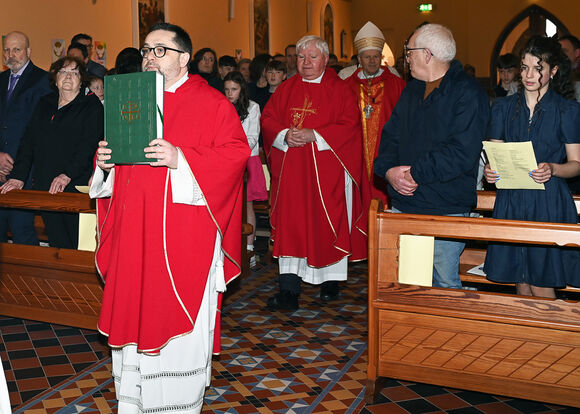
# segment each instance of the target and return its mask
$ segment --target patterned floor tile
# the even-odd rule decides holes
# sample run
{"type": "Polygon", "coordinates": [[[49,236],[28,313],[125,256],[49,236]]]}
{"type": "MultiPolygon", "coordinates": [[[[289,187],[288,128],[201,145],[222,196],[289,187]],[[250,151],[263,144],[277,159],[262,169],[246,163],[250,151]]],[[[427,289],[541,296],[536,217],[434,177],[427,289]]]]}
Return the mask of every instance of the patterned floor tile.
{"type": "MultiPolygon", "coordinates": [[[[230,287],[224,301],[222,324],[222,354],[213,360],[212,385],[206,392],[203,413],[387,413],[458,412],[509,413],[574,412],[567,408],[421,384],[387,380],[374,405],[365,405],[366,360],[366,265],[358,264],[351,268],[349,279],[337,302],[326,305],[320,304],[318,287],[304,285],[300,309],[294,312],[269,312],[265,307],[266,300],[276,289],[276,268],[262,263],[245,279],[230,287]]],[[[117,411],[109,354],[103,338],[94,331],[0,317],[0,351],[15,413],[108,413],[117,411]]]]}

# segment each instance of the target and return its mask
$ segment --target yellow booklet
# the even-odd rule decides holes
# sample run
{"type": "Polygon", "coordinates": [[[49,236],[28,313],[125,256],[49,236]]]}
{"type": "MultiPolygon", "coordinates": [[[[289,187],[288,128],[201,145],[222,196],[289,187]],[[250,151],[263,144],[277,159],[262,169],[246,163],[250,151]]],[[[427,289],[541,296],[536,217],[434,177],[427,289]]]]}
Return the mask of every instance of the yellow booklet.
{"type": "Polygon", "coordinates": [[[96,220],[96,214],[90,213],[79,213],[79,235],[78,250],[93,251],[93,253],[96,249],[96,229],[97,225],[96,220]]]}
{"type": "Polygon", "coordinates": [[[538,167],[531,141],[521,142],[498,142],[484,141],[483,146],[490,164],[491,169],[497,172],[501,177],[495,184],[497,189],[528,189],[545,190],[544,184],[535,182],[528,173],[538,167]]]}
{"type": "Polygon", "coordinates": [[[399,241],[399,283],[409,284],[423,286],[432,286],[433,264],[434,242],[434,237],[428,236],[401,235],[399,241]]]}

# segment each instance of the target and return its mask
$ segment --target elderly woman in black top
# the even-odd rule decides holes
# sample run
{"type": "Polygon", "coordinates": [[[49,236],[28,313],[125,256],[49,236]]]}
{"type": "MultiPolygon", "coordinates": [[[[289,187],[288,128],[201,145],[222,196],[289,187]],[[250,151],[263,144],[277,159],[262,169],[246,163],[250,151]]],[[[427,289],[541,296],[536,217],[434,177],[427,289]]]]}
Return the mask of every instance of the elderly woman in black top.
{"type": "MultiPolygon", "coordinates": [[[[50,69],[51,86],[56,91],[40,99],[36,107],[21,141],[12,171],[7,182],[0,189],[2,194],[14,189],[21,189],[32,171],[32,189],[46,191],[55,194],[61,192],[76,192],[75,185],[87,186],[93,167],[93,158],[99,142],[104,136],[103,106],[94,94],[84,95],[84,81],[87,73],[83,62],[71,57],[64,57],[53,63],[50,69]]],[[[76,249],[78,242],[78,214],[44,212],[42,215],[50,246],[76,249]]]]}

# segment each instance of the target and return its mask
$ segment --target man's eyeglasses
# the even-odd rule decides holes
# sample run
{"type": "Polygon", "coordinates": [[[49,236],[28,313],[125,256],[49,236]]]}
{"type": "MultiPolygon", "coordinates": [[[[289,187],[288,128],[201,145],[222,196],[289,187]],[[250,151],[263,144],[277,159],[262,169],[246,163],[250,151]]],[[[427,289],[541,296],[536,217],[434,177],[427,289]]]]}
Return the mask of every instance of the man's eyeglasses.
{"type": "Polygon", "coordinates": [[[405,57],[409,57],[412,51],[415,50],[428,50],[428,48],[410,48],[406,46],[408,45],[404,45],[404,55],[405,57]]]}
{"type": "Polygon", "coordinates": [[[160,58],[164,57],[166,53],[167,49],[168,50],[174,51],[180,53],[185,53],[185,52],[174,48],[163,46],[155,46],[154,48],[146,47],[142,47],[140,50],[142,57],[146,58],[151,51],[153,52],[155,57],[160,58]]]}

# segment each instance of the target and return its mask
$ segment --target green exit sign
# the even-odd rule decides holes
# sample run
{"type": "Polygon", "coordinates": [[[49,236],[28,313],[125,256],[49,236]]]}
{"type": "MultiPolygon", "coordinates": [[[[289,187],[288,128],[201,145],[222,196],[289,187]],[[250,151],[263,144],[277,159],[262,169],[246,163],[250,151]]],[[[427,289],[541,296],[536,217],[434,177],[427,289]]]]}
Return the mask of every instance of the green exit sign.
{"type": "Polygon", "coordinates": [[[433,11],[433,4],[431,3],[423,3],[418,5],[418,10],[423,13],[433,11]]]}

